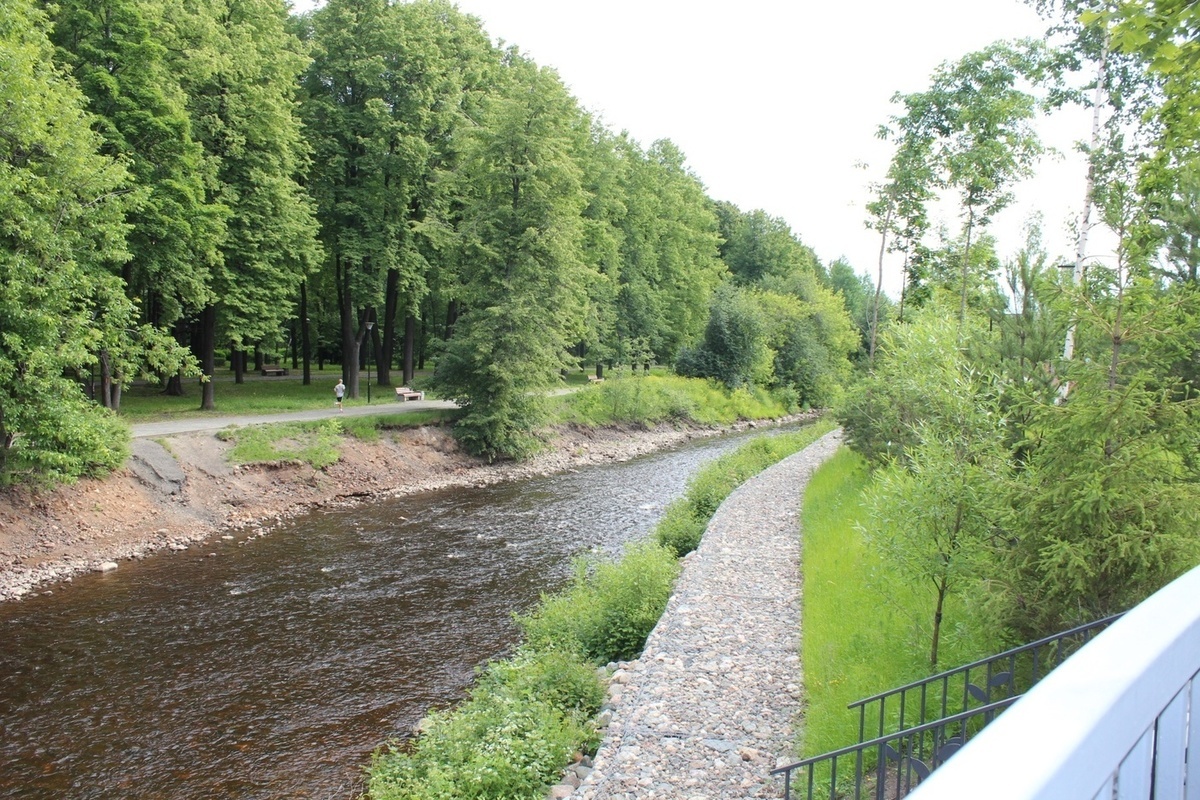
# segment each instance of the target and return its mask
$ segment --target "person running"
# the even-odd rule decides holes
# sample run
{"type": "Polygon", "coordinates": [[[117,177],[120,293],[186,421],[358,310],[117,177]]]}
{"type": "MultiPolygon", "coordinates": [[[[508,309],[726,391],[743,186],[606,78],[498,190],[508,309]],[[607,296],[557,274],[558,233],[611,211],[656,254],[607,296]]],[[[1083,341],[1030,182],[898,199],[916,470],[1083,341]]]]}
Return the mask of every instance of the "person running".
{"type": "Polygon", "coordinates": [[[340,377],[334,388],[335,402],[339,410],[340,411],[344,411],[343,406],[343,401],[346,387],[340,377]]]}

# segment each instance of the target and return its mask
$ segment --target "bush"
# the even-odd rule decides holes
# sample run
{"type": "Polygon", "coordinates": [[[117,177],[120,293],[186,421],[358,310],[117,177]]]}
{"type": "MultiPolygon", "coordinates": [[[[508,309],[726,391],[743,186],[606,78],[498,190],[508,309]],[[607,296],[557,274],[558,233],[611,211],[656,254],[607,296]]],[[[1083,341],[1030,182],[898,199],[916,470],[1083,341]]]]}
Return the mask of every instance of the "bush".
{"type": "Polygon", "coordinates": [[[668,505],[661,520],[655,530],[655,537],[659,544],[671,550],[677,558],[687,554],[698,547],[707,525],[707,519],[699,519],[694,515],[692,505],[683,497],[668,505]]]}
{"type": "Polygon", "coordinates": [[[423,735],[409,753],[396,749],[373,756],[368,788],[372,800],[459,800],[463,798],[526,798],[540,800],[581,743],[595,738],[588,725],[574,715],[565,713],[546,700],[515,697],[486,684],[473,691],[470,699],[449,713],[434,712],[423,722],[423,735]]]}
{"type": "Polygon", "coordinates": [[[566,647],[597,663],[632,659],[639,655],[647,637],[664,610],[679,568],[673,552],[652,542],[642,542],[630,546],[619,562],[606,561],[590,564],[585,561],[577,562],[575,580],[566,590],[553,595],[543,595],[540,605],[529,615],[516,617],[530,644],[534,648],[566,647]]]}

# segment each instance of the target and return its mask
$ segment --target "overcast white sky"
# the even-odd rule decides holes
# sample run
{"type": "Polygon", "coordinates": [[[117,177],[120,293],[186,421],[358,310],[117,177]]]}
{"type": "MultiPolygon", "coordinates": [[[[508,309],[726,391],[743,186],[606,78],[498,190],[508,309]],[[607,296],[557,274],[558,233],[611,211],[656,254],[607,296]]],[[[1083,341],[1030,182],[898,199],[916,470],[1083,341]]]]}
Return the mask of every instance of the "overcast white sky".
{"type": "MultiPolygon", "coordinates": [[[[893,93],[926,89],[930,73],[940,64],[999,39],[1043,35],[1045,24],[1020,0],[869,0],[847,3],[812,0],[606,0],[458,0],[458,8],[481,19],[491,38],[516,45],[541,65],[554,67],[580,103],[615,131],[626,130],[645,147],[661,137],[675,141],[711,197],[783,218],[825,263],[845,256],[858,272],[876,273],[879,236],[863,227],[870,183],[880,179],[892,153],[874,133],[898,109],[889,102],[893,93]]],[[[1045,215],[1045,239],[1053,260],[1070,261],[1074,243],[1066,225],[1081,207],[1083,166],[1071,147],[1089,133],[1090,118],[1080,111],[1047,127],[1046,139],[1065,153],[1063,159],[1044,158],[1036,178],[1018,188],[1018,203],[998,217],[992,231],[998,238],[1002,257],[1010,257],[1021,247],[1023,221],[1035,210],[1045,215]]],[[[885,289],[897,296],[900,279],[898,258],[885,258],[885,289]]],[[[951,207],[938,218],[956,231],[959,223],[951,207]]],[[[297,11],[320,2],[296,0],[297,11]]]]}

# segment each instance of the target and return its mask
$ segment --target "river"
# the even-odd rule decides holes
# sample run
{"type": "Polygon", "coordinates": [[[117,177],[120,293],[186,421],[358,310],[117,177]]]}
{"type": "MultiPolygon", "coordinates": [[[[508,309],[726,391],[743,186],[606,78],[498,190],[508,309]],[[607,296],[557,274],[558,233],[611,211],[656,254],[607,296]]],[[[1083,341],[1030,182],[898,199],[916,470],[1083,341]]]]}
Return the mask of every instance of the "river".
{"type": "Polygon", "coordinates": [[[361,792],[361,767],[386,740],[407,736],[428,710],[460,700],[478,665],[505,653],[517,636],[511,616],[568,579],[573,558],[584,552],[617,554],[624,543],[646,535],[697,467],[737,445],[750,433],[704,440],[630,461],[483,488],[451,489],[318,512],[291,520],[264,536],[239,535],[125,564],[115,572],[83,576],[23,602],[0,605],[0,799],[127,798],[217,799],[354,798],[361,792]]]}

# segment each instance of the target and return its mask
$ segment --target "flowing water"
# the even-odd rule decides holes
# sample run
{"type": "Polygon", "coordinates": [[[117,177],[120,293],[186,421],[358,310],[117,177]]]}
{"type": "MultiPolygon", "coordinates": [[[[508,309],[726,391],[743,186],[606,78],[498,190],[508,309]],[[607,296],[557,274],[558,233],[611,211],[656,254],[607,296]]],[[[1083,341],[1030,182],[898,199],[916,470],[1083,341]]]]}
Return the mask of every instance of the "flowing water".
{"type": "Polygon", "coordinates": [[[446,490],[306,515],[260,538],[216,539],[181,553],[162,554],[109,573],[83,576],[46,594],[0,606],[0,798],[196,798],[354,798],[361,790],[361,768],[376,747],[407,734],[426,712],[461,698],[478,664],[504,653],[518,635],[510,614],[531,607],[541,591],[561,585],[581,551],[618,552],[625,542],[646,535],[698,466],[739,444],[744,435],[702,441],[632,461],[484,488],[446,490]]]}

